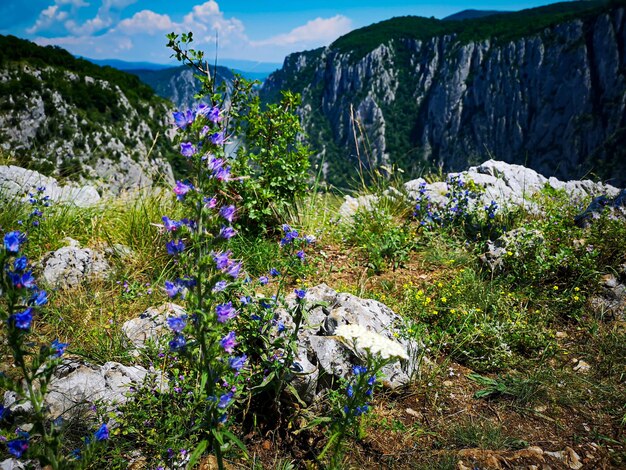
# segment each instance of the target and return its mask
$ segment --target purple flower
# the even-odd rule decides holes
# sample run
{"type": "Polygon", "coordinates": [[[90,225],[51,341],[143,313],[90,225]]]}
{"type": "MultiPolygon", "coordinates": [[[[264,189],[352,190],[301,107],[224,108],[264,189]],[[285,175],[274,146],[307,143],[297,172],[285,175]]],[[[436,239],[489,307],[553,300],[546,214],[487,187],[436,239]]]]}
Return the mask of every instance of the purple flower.
{"type": "Polygon", "coordinates": [[[304,241],[305,240],[307,244],[312,244],[316,242],[316,237],[312,235],[308,235],[304,237],[304,241]]]}
{"type": "Polygon", "coordinates": [[[304,251],[303,250],[299,250],[296,254],[296,255],[300,260],[304,261],[306,256],[304,251]]]}
{"type": "Polygon", "coordinates": [[[197,109],[196,111],[198,115],[204,116],[206,117],[209,112],[210,112],[211,108],[210,106],[204,103],[200,103],[197,107],[197,109]]]}
{"type": "Polygon", "coordinates": [[[227,288],[228,284],[226,281],[217,281],[212,290],[213,293],[224,291],[227,288]]]}
{"type": "Polygon", "coordinates": [[[24,255],[20,257],[15,259],[13,264],[15,271],[22,271],[27,267],[27,263],[28,263],[27,259],[24,255]]]}
{"type": "Polygon", "coordinates": [[[188,157],[186,158],[193,157],[196,153],[196,146],[194,145],[190,142],[182,142],[180,145],[180,154],[184,157],[188,157]]]}
{"type": "Polygon", "coordinates": [[[232,262],[226,270],[225,273],[230,276],[236,279],[239,275],[242,267],[242,263],[240,262],[232,262]]]}
{"type": "Polygon", "coordinates": [[[184,130],[188,125],[192,124],[195,118],[195,114],[192,110],[188,110],[185,112],[173,112],[173,116],[176,126],[184,130]]]}
{"type": "Polygon", "coordinates": [[[165,290],[167,294],[170,298],[174,298],[177,294],[179,294],[181,290],[181,286],[170,281],[165,281],[165,290]]]}
{"type": "Polygon", "coordinates": [[[11,315],[8,320],[10,324],[11,322],[17,329],[29,330],[33,318],[32,315],[32,308],[29,307],[22,312],[11,315]]]}
{"type": "Polygon", "coordinates": [[[210,130],[209,126],[205,125],[201,130],[200,133],[200,137],[202,138],[206,136],[210,131],[210,130]]]}
{"type": "Polygon", "coordinates": [[[10,253],[15,253],[19,252],[20,244],[24,243],[26,238],[25,234],[24,234],[19,231],[11,231],[13,232],[6,233],[4,237],[4,248],[10,253]]]}
{"type": "Polygon", "coordinates": [[[191,184],[187,184],[177,180],[176,185],[173,189],[174,192],[179,200],[182,200],[187,193],[194,188],[191,184]]]}
{"type": "Polygon", "coordinates": [[[174,231],[178,229],[181,225],[181,223],[177,221],[173,220],[166,216],[163,216],[162,219],[164,226],[167,231],[174,231]]]}
{"type": "Polygon", "coordinates": [[[226,352],[231,353],[233,352],[234,347],[238,344],[235,339],[235,333],[232,331],[225,336],[220,340],[220,345],[226,352]]]}
{"type": "Polygon", "coordinates": [[[240,303],[245,306],[246,305],[247,305],[251,302],[251,298],[247,296],[241,296],[239,299],[240,303]]]}
{"type": "Polygon", "coordinates": [[[22,439],[13,439],[15,440],[7,441],[7,445],[9,452],[17,458],[21,458],[23,454],[27,451],[28,447],[28,440],[22,439]]]}
{"type": "Polygon", "coordinates": [[[280,276],[280,272],[275,268],[271,268],[269,272],[269,274],[273,277],[280,276]]]}
{"type": "Polygon", "coordinates": [[[57,340],[59,339],[55,339],[51,344],[51,351],[53,352],[53,356],[57,358],[60,358],[64,353],[69,345],[68,343],[62,343],[57,340]]]}
{"type": "Polygon", "coordinates": [[[229,303],[217,305],[216,309],[217,321],[220,323],[224,323],[227,321],[236,317],[237,313],[236,309],[232,307],[232,302],[227,302],[229,303]]]}
{"type": "Polygon", "coordinates": [[[176,333],[181,333],[185,327],[186,325],[186,316],[183,316],[179,317],[171,317],[167,319],[167,322],[170,329],[176,333]]]}
{"type": "Polygon", "coordinates": [[[268,284],[269,280],[267,276],[263,276],[259,277],[259,282],[261,285],[265,285],[268,284]]]}
{"type": "Polygon", "coordinates": [[[220,114],[220,110],[218,107],[215,107],[211,108],[207,115],[208,119],[212,122],[217,124],[221,119],[220,114]]]}
{"type": "Polygon", "coordinates": [[[237,234],[236,230],[229,226],[222,226],[222,227],[219,234],[222,238],[229,239],[233,237],[237,234]]]}
{"type": "Polygon", "coordinates": [[[218,169],[213,172],[213,176],[220,181],[230,181],[231,179],[231,168],[232,167],[228,166],[226,167],[222,167],[218,169]]]}
{"type": "Polygon", "coordinates": [[[215,145],[221,145],[223,144],[225,140],[224,135],[222,132],[213,133],[210,137],[211,142],[215,145]]]}
{"type": "Polygon", "coordinates": [[[228,205],[230,206],[225,206],[221,208],[219,212],[220,216],[221,216],[230,223],[232,223],[236,210],[235,206],[233,205],[228,205]]]}
{"type": "Polygon", "coordinates": [[[33,276],[31,270],[20,275],[19,273],[9,272],[8,274],[14,286],[18,289],[26,288],[31,289],[36,287],[35,280],[34,276],[33,276]]]}
{"type": "Polygon", "coordinates": [[[179,239],[177,240],[173,240],[166,243],[167,253],[170,255],[174,256],[184,251],[185,247],[183,242],[179,239]]]}
{"type": "Polygon", "coordinates": [[[244,366],[248,357],[244,353],[242,356],[229,358],[229,366],[233,369],[237,371],[240,371],[244,366]]]}
{"type": "Polygon", "coordinates": [[[227,394],[223,394],[220,398],[217,407],[220,409],[225,409],[229,404],[232,401],[234,394],[233,392],[228,392],[227,394]]]}
{"type": "Polygon", "coordinates": [[[357,375],[368,372],[367,371],[367,367],[363,366],[353,366],[352,370],[354,375],[357,375]]]}
{"type": "Polygon", "coordinates": [[[304,289],[295,289],[295,293],[297,298],[300,299],[304,299],[306,295],[306,290],[304,289]]]}
{"type": "Polygon", "coordinates": [[[98,430],[94,433],[94,437],[96,441],[101,441],[109,439],[109,431],[107,426],[106,423],[103,423],[98,430]]]}
{"type": "Polygon", "coordinates": [[[209,209],[215,208],[217,205],[217,198],[215,197],[210,198],[206,197],[205,197],[203,201],[205,203],[205,207],[209,209]]]}
{"type": "Polygon", "coordinates": [[[230,250],[226,252],[215,253],[213,254],[213,258],[216,264],[217,269],[222,270],[226,269],[229,265],[230,265],[231,261],[229,257],[232,252],[230,250]]]}
{"type": "Polygon", "coordinates": [[[213,173],[223,167],[224,163],[224,161],[222,158],[218,158],[214,156],[212,156],[208,159],[207,164],[207,169],[213,173]]]}
{"type": "Polygon", "coordinates": [[[175,352],[183,350],[186,346],[186,339],[180,334],[176,334],[172,340],[168,343],[172,352],[175,352]]]}

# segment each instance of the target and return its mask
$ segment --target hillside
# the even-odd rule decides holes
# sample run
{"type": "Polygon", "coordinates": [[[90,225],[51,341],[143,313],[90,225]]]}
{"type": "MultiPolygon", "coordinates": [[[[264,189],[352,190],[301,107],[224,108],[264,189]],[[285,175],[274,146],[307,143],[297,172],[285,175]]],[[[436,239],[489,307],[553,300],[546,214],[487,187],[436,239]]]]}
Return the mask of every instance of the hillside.
{"type": "Polygon", "coordinates": [[[523,163],[545,174],[565,178],[577,178],[590,173],[623,184],[626,173],[626,17],[623,0],[561,3],[539,8],[460,21],[444,21],[431,18],[407,17],[396,18],[356,30],[342,37],[328,47],[289,55],[281,70],[271,75],[263,86],[263,98],[272,102],[281,88],[303,93],[302,119],[320,161],[324,160],[327,180],[342,186],[357,178],[355,169],[397,165],[416,176],[428,168],[461,169],[471,163],[494,157],[510,162],[523,163]]]}
{"type": "Polygon", "coordinates": [[[176,157],[164,132],[171,106],[135,76],[109,67],[101,67],[84,60],[75,58],[65,50],[57,47],[41,47],[27,41],[10,36],[0,36],[0,144],[4,160],[37,170],[47,175],[54,175],[80,181],[93,180],[104,190],[116,192],[150,185],[159,180],[171,181],[173,177],[169,160],[176,157]]]}

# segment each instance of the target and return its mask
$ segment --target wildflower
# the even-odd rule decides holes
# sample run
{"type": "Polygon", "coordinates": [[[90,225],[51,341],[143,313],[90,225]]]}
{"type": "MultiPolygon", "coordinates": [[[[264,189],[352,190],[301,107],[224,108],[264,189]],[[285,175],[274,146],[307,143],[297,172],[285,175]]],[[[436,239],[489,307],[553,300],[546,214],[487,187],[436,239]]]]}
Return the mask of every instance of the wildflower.
{"type": "Polygon", "coordinates": [[[209,112],[210,112],[211,108],[210,106],[204,103],[200,103],[197,107],[196,111],[198,116],[204,116],[206,117],[209,112]]]}
{"type": "Polygon", "coordinates": [[[300,260],[304,261],[305,259],[305,252],[303,250],[299,250],[296,254],[296,255],[300,260]]]}
{"type": "Polygon", "coordinates": [[[220,181],[230,181],[231,179],[231,168],[232,167],[228,166],[227,167],[223,167],[213,172],[213,176],[220,181]]]}
{"type": "Polygon", "coordinates": [[[181,286],[170,281],[165,281],[165,290],[167,294],[170,298],[174,298],[175,296],[181,292],[181,286]]]}
{"type": "Polygon", "coordinates": [[[233,369],[237,371],[240,371],[244,366],[247,359],[247,357],[244,353],[242,356],[234,357],[229,358],[229,366],[233,369]]]}
{"type": "Polygon", "coordinates": [[[229,257],[232,252],[230,250],[226,252],[213,253],[213,260],[215,261],[217,269],[222,270],[226,269],[231,263],[231,261],[229,257]]]}
{"type": "Polygon", "coordinates": [[[232,331],[225,336],[220,340],[220,345],[226,352],[231,353],[233,352],[234,347],[238,344],[235,340],[235,333],[232,331]]]}
{"type": "Polygon", "coordinates": [[[167,231],[174,231],[178,229],[181,225],[181,222],[175,221],[166,216],[163,216],[162,219],[164,226],[167,231]]]}
{"type": "Polygon", "coordinates": [[[182,201],[184,197],[187,193],[193,189],[193,187],[191,184],[187,184],[180,181],[177,181],[175,186],[173,189],[174,192],[177,196],[178,200],[182,201]]]}
{"type": "Polygon", "coordinates": [[[186,325],[186,316],[183,316],[179,317],[171,317],[167,319],[167,322],[170,329],[176,333],[181,333],[185,327],[186,325]]]}
{"type": "Polygon", "coordinates": [[[215,145],[221,145],[225,142],[225,138],[223,133],[222,132],[213,133],[210,137],[211,142],[215,145]]]}
{"type": "Polygon", "coordinates": [[[206,115],[210,122],[217,124],[221,119],[220,114],[220,109],[217,107],[212,107],[206,115]]]}
{"type": "Polygon", "coordinates": [[[180,334],[176,334],[172,340],[168,343],[171,351],[174,352],[180,351],[185,349],[186,345],[186,339],[180,334]]]}
{"type": "Polygon", "coordinates": [[[30,270],[20,275],[19,273],[9,272],[8,274],[14,286],[18,289],[26,288],[28,289],[32,289],[36,287],[35,283],[35,279],[30,270]]]}
{"type": "Polygon", "coordinates": [[[55,339],[51,344],[51,348],[54,357],[59,358],[64,354],[66,350],[69,345],[68,343],[62,343],[57,340],[59,339],[55,339]]]}
{"type": "Polygon", "coordinates": [[[225,206],[221,208],[219,212],[220,216],[221,216],[230,223],[232,223],[236,210],[235,206],[233,205],[228,205],[230,206],[225,206]]]}
{"type": "Polygon", "coordinates": [[[304,239],[307,244],[312,244],[316,242],[316,237],[312,235],[306,235],[304,238],[304,239]]]}
{"type": "Polygon", "coordinates": [[[22,312],[11,315],[8,320],[10,324],[11,322],[17,329],[29,330],[33,318],[32,315],[32,308],[29,307],[22,312]]]}
{"type": "Polygon", "coordinates": [[[188,158],[191,157],[196,154],[197,150],[195,146],[190,142],[182,142],[180,145],[180,153],[184,156],[188,158]]]}
{"type": "Polygon", "coordinates": [[[205,203],[205,207],[208,209],[211,209],[216,207],[217,205],[217,198],[213,197],[210,198],[206,197],[205,197],[203,201],[205,203]]]}
{"type": "Polygon", "coordinates": [[[352,370],[354,375],[358,375],[367,373],[367,367],[363,366],[360,366],[356,365],[358,366],[353,366],[352,370]]]}
{"type": "Polygon", "coordinates": [[[237,234],[236,230],[229,226],[222,226],[222,227],[219,234],[222,238],[229,239],[233,237],[237,234]]]}
{"type": "Polygon", "coordinates": [[[259,282],[261,285],[265,285],[269,283],[269,278],[266,276],[263,276],[259,277],[259,282]]]}
{"type": "Polygon", "coordinates": [[[241,296],[239,299],[240,303],[245,306],[246,305],[247,305],[251,302],[251,298],[248,296],[241,296]]]}
{"type": "Polygon", "coordinates": [[[228,392],[220,397],[217,407],[220,409],[225,409],[229,404],[232,401],[234,394],[233,392],[228,392]]]}
{"type": "Polygon", "coordinates": [[[300,299],[304,299],[306,295],[306,290],[304,289],[295,289],[295,293],[297,298],[300,299]]]}
{"type": "Polygon", "coordinates": [[[216,309],[217,321],[220,323],[224,323],[229,320],[236,317],[237,313],[236,309],[232,307],[232,302],[228,302],[226,303],[217,305],[216,309]]]}
{"type": "Polygon", "coordinates": [[[168,254],[174,256],[184,251],[185,247],[183,242],[181,241],[183,240],[177,239],[179,240],[174,240],[167,242],[166,246],[168,254]]]}
{"type": "Polygon", "coordinates": [[[227,288],[228,284],[226,281],[217,281],[212,290],[213,293],[224,291],[227,288]]]}
{"type": "Polygon", "coordinates": [[[349,384],[346,390],[346,393],[349,398],[352,398],[354,394],[354,392],[352,384],[349,384]]]}
{"type": "Polygon", "coordinates": [[[207,169],[213,173],[215,176],[215,172],[222,168],[224,164],[224,160],[222,158],[218,158],[214,156],[212,156],[208,159],[207,164],[207,169]]]}
{"type": "Polygon", "coordinates": [[[173,116],[176,126],[183,130],[189,125],[192,124],[195,118],[195,114],[192,110],[188,110],[185,112],[173,112],[173,116]]]}
{"type": "Polygon", "coordinates": [[[109,431],[107,426],[106,423],[103,423],[98,430],[94,433],[94,437],[96,441],[101,441],[109,439],[109,431]]]}
{"type": "Polygon", "coordinates": [[[210,128],[208,125],[204,125],[200,132],[200,137],[203,138],[210,132],[210,128]]]}
{"type": "Polygon", "coordinates": [[[20,248],[20,244],[24,243],[26,238],[25,234],[24,234],[19,231],[11,231],[13,232],[6,233],[4,237],[4,248],[10,253],[18,253],[20,248]]]}
{"type": "Polygon", "coordinates": [[[9,452],[17,458],[21,458],[23,454],[27,451],[28,447],[28,440],[24,439],[13,439],[15,440],[7,441],[7,445],[9,452]]]}
{"type": "Polygon", "coordinates": [[[18,272],[22,271],[27,267],[27,263],[28,263],[27,259],[24,255],[20,257],[15,259],[13,264],[14,268],[14,270],[18,272]]]}
{"type": "Polygon", "coordinates": [[[225,275],[226,274],[234,278],[236,278],[239,276],[241,268],[242,268],[242,263],[240,262],[233,262],[235,263],[231,263],[225,271],[225,275]]]}
{"type": "Polygon", "coordinates": [[[280,272],[275,268],[271,268],[269,272],[270,276],[275,277],[280,276],[280,272]]]}

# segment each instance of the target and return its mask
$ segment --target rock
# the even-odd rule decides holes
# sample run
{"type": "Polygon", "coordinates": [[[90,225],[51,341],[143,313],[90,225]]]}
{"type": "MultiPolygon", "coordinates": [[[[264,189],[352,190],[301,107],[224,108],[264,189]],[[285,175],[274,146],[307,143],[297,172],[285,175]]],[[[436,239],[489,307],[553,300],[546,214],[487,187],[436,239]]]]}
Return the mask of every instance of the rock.
{"type": "Polygon", "coordinates": [[[62,416],[65,418],[80,415],[91,403],[103,403],[109,410],[114,409],[116,405],[125,403],[130,386],[141,386],[150,376],[156,379],[155,387],[166,387],[165,381],[159,375],[140,366],[127,366],[114,362],[108,362],[100,366],[70,360],[66,360],[55,372],[46,396],[46,403],[52,417],[62,416]]]}
{"type": "MultiPolygon", "coordinates": [[[[306,303],[314,306],[305,317],[299,339],[299,359],[295,362],[304,361],[303,370],[310,369],[310,376],[303,372],[296,387],[301,397],[306,396],[309,403],[320,388],[326,385],[329,376],[346,377],[351,374],[352,366],[361,363],[360,359],[336,337],[332,336],[336,327],[342,324],[358,324],[389,339],[399,343],[409,352],[410,360],[392,363],[384,367],[385,383],[393,389],[407,384],[418,368],[417,353],[422,347],[415,341],[402,338],[400,331],[402,319],[390,309],[381,303],[374,300],[364,299],[345,293],[338,293],[326,285],[322,284],[307,290],[306,303]],[[328,306],[322,306],[318,304],[323,302],[328,306]]],[[[293,321],[288,311],[295,309],[296,303],[295,294],[287,297],[288,310],[280,310],[278,320],[293,327],[293,321]]]]}
{"type": "Polygon", "coordinates": [[[24,470],[28,468],[32,468],[34,470],[39,470],[42,468],[38,462],[28,461],[22,461],[12,458],[10,458],[0,462],[0,470],[24,470]]]}
{"type": "Polygon", "coordinates": [[[546,451],[545,454],[549,455],[556,458],[564,463],[569,468],[573,470],[578,470],[583,467],[583,465],[578,454],[570,447],[566,447],[564,450],[556,452],[550,452],[546,451]]]}
{"type": "Polygon", "coordinates": [[[88,248],[81,248],[76,240],[68,239],[69,246],[60,248],[45,258],[43,262],[43,276],[46,282],[51,286],[58,288],[71,288],[76,286],[85,280],[104,277],[110,269],[109,265],[102,254],[88,248]]]}
{"type": "Polygon", "coordinates": [[[51,202],[58,203],[71,204],[81,207],[89,207],[95,205],[100,202],[101,198],[95,187],[87,185],[86,186],[70,185],[61,186],[55,178],[47,177],[35,171],[30,170],[15,166],[0,165],[0,193],[9,199],[18,198],[28,201],[28,193],[36,193],[38,187],[44,187],[45,189],[41,194],[42,197],[49,196],[51,202]]]}
{"type": "Polygon", "coordinates": [[[487,252],[480,256],[480,260],[493,271],[501,270],[504,266],[505,260],[509,256],[519,260],[520,257],[531,258],[536,256],[546,249],[545,247],[543,234],[538,230],[530,230],[524,227],[521,227],[505,233],[494,242],[490,241],[487,242],[487,252]]]}
{"type": "Polygon", "coordinates": [[[140,354],[140,350],[144,349],[150,342],[158,346],[164,341],[164,336],[169,335],[170,331],[166,323],[168,317],[179,317],[186,314],[184,308],[174,303],[167,303],[157,307],[150,307],[138,317],[127,321],[122,326],[122,330],[129,342],[136,350],[130,352],[136,356],[140,354]]]}
{"type": "Polygon", "coordinates": [[[339,217],[342,222],[347,223],[351,222],[354,216],[357,212],[360,209],[368,211],[374,210],[379,201],[379,196],[371,195],[360,196],[356,198],[346,195],[344,202],[340,207],[339,212],[339,217]]]}
{"type": "Polygon", "coordinates": [[[609,210],[611,216],[626,220],[626,189],[624,189],[613,198],[603,195],[594,198],[587,208],[581,213],[575,217],[574,221],[576,225],[583,228],[587,227],[605,211],[609,210]]]}
{"type": "Polygon", "coordinates": [[[622,283],[613,275],[610,274],[603,277],[602,286],[599,293],[589,299],[589,305],[596,316],[603,319],[621,321],[626,319],[626,286],[622,283]]]}
{"type": "Polygon", "coordinates": [[[589,364],[582,360],[579,360],[573,369],[574,371],[582,373],[586,373],[590,371],[591,367],[589,364]]]}

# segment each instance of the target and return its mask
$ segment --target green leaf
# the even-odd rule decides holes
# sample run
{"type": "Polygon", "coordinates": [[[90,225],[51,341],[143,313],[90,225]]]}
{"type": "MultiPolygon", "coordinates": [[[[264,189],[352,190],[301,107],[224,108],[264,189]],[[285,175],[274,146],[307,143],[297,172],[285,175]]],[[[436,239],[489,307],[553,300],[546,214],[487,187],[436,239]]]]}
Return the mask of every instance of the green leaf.
{"type": "Polygon", "coordinates": [[[196,447],[193,452],[190,456],[189,461],[187,467],[189,468],[193,468],[194,466],[205,451],[208,445],[208,441],[206,440],[202,440],[196,447]]]}
{"type": "Polygon", "coordinates": [[[241,440],[238,439],[233,433],[228,430],[222,430],[222,434],[228,438],[231,441],[238,447],[241,449],[247,459],[248,455],[246,447],[241,440]]]}

